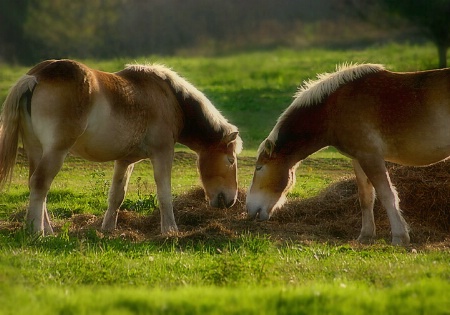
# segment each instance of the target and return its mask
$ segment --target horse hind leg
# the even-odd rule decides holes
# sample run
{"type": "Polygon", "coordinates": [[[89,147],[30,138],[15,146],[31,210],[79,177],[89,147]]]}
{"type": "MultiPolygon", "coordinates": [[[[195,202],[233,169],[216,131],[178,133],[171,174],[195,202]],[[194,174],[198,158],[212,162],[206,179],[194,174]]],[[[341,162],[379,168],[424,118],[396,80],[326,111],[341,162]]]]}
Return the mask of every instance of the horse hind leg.
{"type": "MultiPolygon", "coordinates": [[[[42,148],[39,141],[32,132],[31,123],[28,116],[24,115],[22,116],[25,117],[25,122],[22,126],[22,130],[23,134],[22,139],[25,150],[27,154],[29,165],[29,172],[28,185],[30,192],[32,191],[31,184],[31,177],[35,172],[42,158],[43,153],[42,148]]],[[[51,226],[51,223],[46,204],[46,202],[43,202],[43,231],[45,235],[53,235],[53,230],[51,226]]],[[[41,229],[40,226],[36,231],[40,233],[41,229]]],[[[28,215],[31,216],[30,210],[28,210],[28,215]]],[[[32,230],[36,230],[35,228],[32,230]]],[[[37,219],[40,220],[40,218],[37,219]]]]}
{"type": "Polygon", "coordinates": [[[134,165],[124,161],[115,161],[114,168],[114,173],[111,187],[109,192],[108,203],[108,208],[105,214],[102,225],[102,231],[111,231],[115,229],[117,224],[118,211],[124,199],[126,194],[130,176],[133,170],[134,165]]]}
{"type": "Polygon", "coordinates": [[[361,167],[373,185],[377,194],[378,198],[386,210],[387,212],[391,227],[392,237],[392,245],[402,245],[404,246],[409,245],[410,239],[408,226],[401,213],[399,205],[399,199],[395,188],[392,184],[383,159],[372,159],[363,161],[359,160],[361,167]]]}
{"type": "Polygon", "coordinates": [[[54,178],[62,167],[67,151],[61,151],[53,150],[44,153],[38,163],[34,166],[30,166],[30,171],[34,168],[29,180],[30,198],[27,216],[27,223],[34,233],[43,235],[48,234],[53,234],[53,231],[51,227],[46,204],[47,195],[54,178]]]}
{"type": "Polygon", "coordinates": [[[362,215],[362,226],[358,241],[362,243],[372,243],[376,235],[376,228],[374,220],[374,215],[373,210],[375,198],[375,192],[374,188],[372,184],[362,169],[360,165],[357,160],[352,160],[353,167],[355,172],[358,189],[359,201],[361,209],[362,215]]]}

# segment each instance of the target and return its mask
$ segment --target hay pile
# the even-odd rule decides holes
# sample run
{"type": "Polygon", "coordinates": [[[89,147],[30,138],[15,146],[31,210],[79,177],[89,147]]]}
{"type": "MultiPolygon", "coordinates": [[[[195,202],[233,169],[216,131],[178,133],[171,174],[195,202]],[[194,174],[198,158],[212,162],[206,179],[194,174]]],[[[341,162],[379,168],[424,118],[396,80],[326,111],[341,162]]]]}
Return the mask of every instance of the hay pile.
{"type": "MultiPolygon", "coordinates": [[[[174,209],[176,221],[181,232],[177,236],[179,240],[188,242],[206,240],[226,241],[245,233],[268,235],[275,241],[313,241],[339,243],[347,243],[352,241],[358,236],[361,225],[361,216],[357,194],[357,186],[353,177],[348,177],[329,186],[317,196],[306,200],[292,199],[267,222],[250,221],[246,219],[245,200],[245,193],[243,189],[239,191],[237,204],[229,209],[215,209],[208,206],[201,188],[194,189],[179,196],[174,199],[174,209]]],[[[411,228],[411,243],[416,246],[450,247],[450,161],[423,168],[417,168],[388,165],[393,183],[396,185],[404,215],[411,228]]],[[[91,215],[74,215],[70,220],[70,232],[80,236],[93,230],[101,237],[121,237],[135,241],[154,240],[164,241],[164,237],[159,234],[160,228],[159,210],[149,215],[140,215],[130,211],[121,211],[118,220],[118,229],[107,236],[100,232],[102,218],[91,215]]],[[[377,200],[374,208],[378,237],[390,242],[390,225],[385,211],[377,200]]],[[[18,222],[10,222],[16,227],[18,222]]],[[[65,222],[58,222],[60,226],[65,222]]]]}
{"type": "MultiPolygon", "coordinates": [[[[450,241],[450,161],[439,163],[429,167],[410,167],[400,166],[388,163],[389,173],[399,195],[401,208],[404,216],[410,227],[411,241],[416,244],[422,244],[436,242],[450,241]]],[[[296,221],[303,224],[303,231],[310,233],[321,240],[351,240],[358,236],[361,225],[361,215],[358,198],[356,180],[352,177],[341,180],[331,185],[316,197],[305,200],[293,200],[273,218],[283,224],[296,221]]],[[[380,200],[376,200],[374,210],[378,236],[390,243],[390,225],[385,209],[381,207],[380,200]]]]}
{"type": "Polygon", "coordinates": [[[401,200],[400,204],[404,213],[411,225],[417,226],[421,225],[433,227],[438,231],[450,233],[450,160],[427,167],[420,168],[404,167],[396,165],[390,165],[389,167],[392,180],[398,191],[401,200]]]}

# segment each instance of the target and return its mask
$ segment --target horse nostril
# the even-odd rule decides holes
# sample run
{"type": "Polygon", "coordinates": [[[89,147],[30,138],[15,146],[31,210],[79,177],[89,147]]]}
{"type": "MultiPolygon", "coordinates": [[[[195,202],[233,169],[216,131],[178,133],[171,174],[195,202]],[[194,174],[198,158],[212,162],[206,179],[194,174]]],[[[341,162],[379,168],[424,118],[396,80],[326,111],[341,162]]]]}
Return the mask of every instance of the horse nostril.
{"type": "Polygon", "coordinates": [[[249,211],[248,209],[247,213],[247,219],[249,220],[253,220],[257,219],[259,215],[260,209],[256,210],[258,211],[252,212],[254,211],[249,211]]]}
{"type": "Polygon", "coordinates": [[[227,208],[231,208],[235,203],[235,200],[233,199],[229,201],[226,205],[227,208]]]}
{"type": "Polygon", "coordinates": [[[218,196],[218,207],[221,208],[225,208],[227,207],[225,199],[225,195],[222,193],[221,192],[218,196]]]}

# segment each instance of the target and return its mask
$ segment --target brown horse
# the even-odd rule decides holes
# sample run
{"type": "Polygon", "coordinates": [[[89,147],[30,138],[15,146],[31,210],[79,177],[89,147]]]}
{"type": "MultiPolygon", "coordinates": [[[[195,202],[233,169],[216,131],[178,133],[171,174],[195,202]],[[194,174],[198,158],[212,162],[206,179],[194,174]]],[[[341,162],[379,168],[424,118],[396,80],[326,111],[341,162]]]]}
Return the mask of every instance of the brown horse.
{"type": "Polygon", "coordinates": [[[0,183],[4,183],[12,175],[20,135],[29,160],[29,178],[30,198],[27,221],[35,233],[53,234],[46,206],[46,197],[53,179],[59,171],[68,152],[92,161],[115,161],[113,178],[108,200],[108,208],[102,224],[102,230],[112,230],[116,227],[118,210],[124,199],[129,179],[135,163],[149,157],[153,165],[161,216],[161,230],[164,234],[178,231],[173,212],[171,189],[171,172],[175,143],[179,142],[189,147],[198,154],[198,168],[207,198],[214,207],[230,207],[235,203],[237,196],[237,170],[236,155],[243,146],[237,128],[229,123],[200,91],[170,69],[159,65],[131,65],[116,73],[108,73],[92,69],[80,63],[69,60],[49,60],[36,65],[13,86],[3,105],[0,144],[0,183]]]}
{"type": "Polygon", "coordinates": [[[359,199],[362,210],[362,228],[358,240],[362,242],[370,242],[375,236],[375,227],[373,211],[375,192],[387,211],[391,226],[393,244],[406,245],[410,242],[408,227],[400,212],[398,196],[391,182],[385,166],[385,161],[414,166],[422,166],[438,162],[450,156],[450,69],[405,73],[398,73],[387,71],[380,65],[367,64],[342,66],[336,73],[319,75],[318,80],[307,82],[297,93],[293,102],[280,117],[267,139],[260,144],[253,180],[248,192],[246,204],[249,216],[265,220],[269,218],[273,211],[283,205],[286,194],[295,182],[295,170],[299,163],[311,154],[327,146],[333,146],[345,155],[352,158],[359,192],[359,199]]]}

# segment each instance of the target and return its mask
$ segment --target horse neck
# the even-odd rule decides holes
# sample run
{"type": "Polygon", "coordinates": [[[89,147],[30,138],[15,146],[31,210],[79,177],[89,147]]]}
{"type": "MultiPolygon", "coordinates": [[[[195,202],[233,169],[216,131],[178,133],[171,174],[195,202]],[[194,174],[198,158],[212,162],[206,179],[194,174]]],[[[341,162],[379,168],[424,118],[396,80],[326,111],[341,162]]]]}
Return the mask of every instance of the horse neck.
{"type": "Polygon", "coordinates": [[[179,137],[178,142],[188,147],[196,152],[198,152],[204,149],[212,146],[220,142],[223,137],[223,133],[221,131],[220,133],[215,130],[211,128],[205,128],[197,126],[187,126],[185,125],[179,137]]]}
{"type": "Polygon", "coordinates": [[[280,123],[277,141],[277,146],[282,154],[285,155],[291,156],[293,164],[304,159],[310,155],[327,146],[327,142],[326,111],[324,105],[299,108],[295,109],[292,113],[283,119],[280,123]]]}
{"type": "Polygon", "coordinates": [[[225,129],[229,126],[225,126],[225,124],[218,119],[215,121],[212,120],[212,116],[205,112],[206,108],[201,106],[198,101],[191,98],[186,98],[179,102],[184,114],[183,123],[183,127],[179,136],[178,142],[187,146],[197,152],[220,142],[225,134],[225,129]]]}

